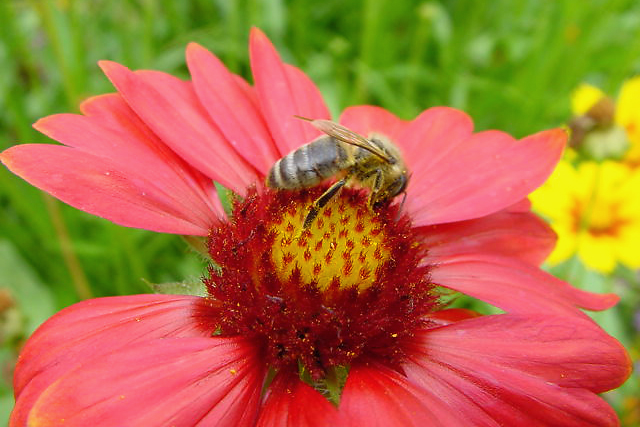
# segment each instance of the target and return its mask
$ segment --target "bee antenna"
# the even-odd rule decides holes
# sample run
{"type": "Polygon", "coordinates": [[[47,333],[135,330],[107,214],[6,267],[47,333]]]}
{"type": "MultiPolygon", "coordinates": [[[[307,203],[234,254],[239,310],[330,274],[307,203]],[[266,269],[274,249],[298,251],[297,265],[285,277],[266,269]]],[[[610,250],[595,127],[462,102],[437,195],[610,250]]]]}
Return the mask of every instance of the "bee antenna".
{"type": "Polygon", "coordinates": [[[396,213],[396,221],[400,219],[402,211],[403,208],[406,200],[407,195],[406,191],[402,191],[403,197],[401,202],[396,213]]]}
{"type": "Polygon", "coordinates": [[[403,197],[399,207],[399,211],[401,211],[404,206],[406,200],[407,194],[407,192],[405,191],[403,191],[403,197]]]}
{"type": "Polygon", "coordinates": [[[298,115],[293,115],[294,118],[295,116],[295,118],[307,121],[312,122],[315,120],[313,119],[298,115]]]}

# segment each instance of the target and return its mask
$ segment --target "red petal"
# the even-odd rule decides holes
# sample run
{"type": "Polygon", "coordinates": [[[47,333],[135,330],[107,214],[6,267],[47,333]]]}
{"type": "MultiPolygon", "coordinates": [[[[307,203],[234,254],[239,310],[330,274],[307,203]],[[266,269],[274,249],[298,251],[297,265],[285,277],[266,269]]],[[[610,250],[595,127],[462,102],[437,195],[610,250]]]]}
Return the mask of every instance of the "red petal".
{"type": "Polygon", "coordinates": [[[440,259],[458,255],[474,253],[493,254],[516,258],[534,265],[540,265],[553,250],[556,240],[556,235],[546,223],[533,213],[515,213],[504,211],[476,219],[424,227],[418,230],[423,236],[426,245],[429,249],[427,261],[431,265],[439,263],[440,259]]]}
{"type": "Polygon", "coordinates": [[[208,112],[210,117],[234,148],[252,164],[262,175],[266,175],[273,164],[280,157],[257,107],[247,95],[239,83],[235,75],[231,74],[219,59],[208,51],[195,43],[190,43],[187,49],[187,61],[192,78],[195,90],[202,104],[208,112]]]}
{"type": "Polygon", "coordinates": [[[47,117],[38,121],[34,126],[37,130],[66,145],[109,160],[117,164],[123,175],[140,178],[131,180],[146,183],[145,198],[153,198],[172,206],[173,210],[181,211],[181,216],[188,218],[193,217],[191,221],[205,229],[204,235],[218,217],[224,214],[211,180],[194,169],[161,142],[135,114],[118,94],[109,94],[90,98],[80,106],[85,115],[60,114],[47,117]]]}
{"type": "Polygon", "coordinates": [[[24,417],[35,400],[44,390],[60,377],[88,360],[125,347],[135,342],[162,337],[197,337],[210,335],[199,326],[203,319],[198,317],[198,308],[204,300],[199,297],[167,295],[134,295],[134,296],[103,298],[84,301],[62,310],[42,325],[27,342],[19,357],[14,376],[14,388],[16,396],[20,398],[20,406],[27,409],[20,415],[24,417]]]}
{"type": "Polygon", "coordinates": [[[464,413],[453,412],[436,397],[429,392],[413,385],[407,379],[396,372],[376,363],[369,366],[355,366],[350,370],[345,387],[343,391],[339,408],[340,422],[336,425],[353,427],[368,426],[385,426],[446,427],[470,425],[464,422],[464,413]]]}
{"type": "Polygon", "coordinates": [[[142,170],[147,178],[156,182],[162,188],[176,198],[183,208],[195,216],[202,215],[206,220],[206,226],[210,229],[211,221],[224,213],[211,178],[204,175],[187,163],[161,141],[157,137],[138,117],[119,94],[108,94],[88,99],[81,104],[81,110],[91,125],[102,124],[101,131],[92,136],[90,126],[76,118],[75,124],[83,128],[76,129],[82,136],[74,137],[72,132],[68,132],[69,122],[57,123],[57,119],[51,120],[47,118],[39,120],[33,127],[52,137],[51,132],[62,139],[53,138],[67,145],[82,148],[91,153],[117,160],[127,166],[128,170],[142,170]],[[108,134],[107,128],[125,134],[121,141],[116,135],[109,134],[106,139],[103,133],[108,134]],[[90,134],[91,138],[81,137],[90,134]]]}
{"type": "Polygon", "coordinates": [[[408,122],[399,118],[386,110],[376,106],[363,105],[359,106],[354,106],[346,108],[341,115],[340,119],[340,123],[350,129],[365,136],[369,136],[372,132],[383,134],[395,142],[404,129],[408,126],[408,122]]]}
{"type": "Polygon", "coordinates": [[[259,427],[281,426],[302,427],[322,427],[336,425],[337,410],[325,397],[308,385],[304,383],[296,375],[278,374],[269,388],[257,425],[259,427]]]}
{"type": "Polygon", "coordinates": [[[621,345],[591,322],[573,317],[565,317],[496,315],[463,321],[448,326],[418,332],[407,346],[411,360],[402,367],[410,381],[419,387],[429,390],[454,412],[475,413],[468,424],[479,425],[534,425],[601,426],[617,424],[615,413],[606,403],[594,394],[619,386],[630,373],[630,361],[621,345]]]}
{"type": "Polygon", "coordinates": [[[161,337],[198,337],[211,335],[199,326],[202,322],[197,313],[204,300],[200,297],[168,295],[135,295],[87,300],[64,309],[41,325],[27,342],[20,355],[16,368],[14,379],[14,388],[17,396],[21,396],[23,389],[28,386],[33,387],[34,380],[40,381],[42,386],[42,376],[49,380],[44,386],[88,359],[122,348],[138,341],[161,337]]]}
{"type": "Polygon", "coordinates": [[[101,60],[100,65],[105,73],[135,112],[158,137],[180,156],[206,175],[239,193],[244,192],[247,186],[258,180],[255,170],[234,149],[210,120],[207,113],[200,104],[191,84],[164,73],[149,71],[133,72],[118,64],[101,60]]]}
{"type": "Polygon", "coordinates": [[[265,35],[260,30],[253,28],[250,35],[250,50],[251,66],[255,82],[255,86],[264,116],[281,155],[285,155],[294,149],[318,136],[321,133],[308,123],[294,117],[296,115],[316,119],[328,119],[330,115],[319,91],[312,81],[301,71],[294,67],[283,63],[274,47],[265,35]]]}
{"type": "Polygon", "coordinates": [[[509,312],[521,314],[525,313],[574,314],[589,318],[574,306],[593,310],[604,310],[616,304],[619,298],[614,294],[594,294],[580,290],[531,265],[513,258],[475,254],[440,259],[440,264],[434,266],[431,272],[431,280],[435,283],[482,300],[509,312]]]}
{"type": "MultiPolygon", "coordinates": [[[[449,164],[452,152],[472,136],[473,123],[470,117],[461,111],[446,107],[435,107],[426,110],[405,126],[403,130],[397,138],[397,142],[403,154],[411,175],[407,192],[410,197],[407,197],[406,206],[409,211],[417,213],[425,209],[425,204],[420,193],[426,190],[424,182],[429,179],[432,169],[438,168],[441,163],[449,164]]],[[[439,222],[437,221],[430,221],[426,211],[413,218],[415,224],[419,226],[439,222]]]]}
{"type": "Polygon", "coordinates": [[[529,212],[531,209],[532,204],[528,198],[526,198],[506,208],[505,207],[505,211],[516,213],[529,212]]]}
{"type": "Polygon", "coordinates": [[[456,308],[452,308],[450,309],[445,309],[433,312],[426,315],[425,318],[434,324],[440,326],[449,325],[449,324],[468,319],[482,316],[481,314],[474,311],[468,309],[456,308]]]}
{"type": "Polygon", "coordinates": [[[243,92],[245,96],[253,105],[254,109],[259,109],[259,101],[255,90],[245,79],[238,75],[233,75],[233,77],[238,88],[243,92]]]}
{"type": "Polygon", "coordinates": [[[496,131],[486,131],[469,136],[471,126],[467,117],[450,109],[430,109],[415,120],[406,128],[399,141],[405,149],[406,159],[413,174],[408,190],[407,205],[416,225],[426,225],[472,219],[496,212],[518,202],[543,183],[553,170],[562,153],[567,137],[565,131],[558,129],[541,132],[518,141],[504,133],[496,131]]]}
{"type": "Polygon", "coordinates": [[[181,205],[177,199],[180,195],[166,193],[145,175],[126,169],[123,164],[73,148],[43,144],[26,144],[12,147],[0,154],[0,160],[13,172],[35,186],[49,193],[55,197],[83,211],[103,217],[121,225],[161,232],[191,235],[206,235],[213,222],[213,211],[206,217],[201,202],[199,207],[194,203],[194,212],[189,212],[189,206],[181,205]]]}
{"type": "MultiPolygon", "coordinates": [[[[265,371],[255,348],[242,338],[172,338],[156,339],[128,346],[112,353],[85,360],[83,365],[61,377],[43,392],[28,413],[28,425],[54,426],[129,425],[152,426],[186,425],[253,426],[257,416],[261,389],[265,371]]],[[[18,399],[13,421],[27,410],[18,399]]]]}

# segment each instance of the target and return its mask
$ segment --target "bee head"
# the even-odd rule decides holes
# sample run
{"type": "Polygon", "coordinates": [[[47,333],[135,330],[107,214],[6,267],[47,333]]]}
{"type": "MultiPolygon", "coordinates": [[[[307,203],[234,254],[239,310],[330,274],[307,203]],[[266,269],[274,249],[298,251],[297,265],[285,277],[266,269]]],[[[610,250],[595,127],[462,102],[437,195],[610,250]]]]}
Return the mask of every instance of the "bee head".
{"type": "Polygon", "coordinates": [[[406,172],[403,172],[389,182],[380,193],[373,204],[374,208],[380,207],[383,203],[404,192],[408,184],[408,176],[406,172]]]}
{"type": "Polygon", "coordinates": [[[394,197],[401,193],[405,191],[408,183],[408,178],[406,173],[401,173],[403,174],[398,175],[395,179],[391,181],[386,190],[387,197],[394,197]]]}

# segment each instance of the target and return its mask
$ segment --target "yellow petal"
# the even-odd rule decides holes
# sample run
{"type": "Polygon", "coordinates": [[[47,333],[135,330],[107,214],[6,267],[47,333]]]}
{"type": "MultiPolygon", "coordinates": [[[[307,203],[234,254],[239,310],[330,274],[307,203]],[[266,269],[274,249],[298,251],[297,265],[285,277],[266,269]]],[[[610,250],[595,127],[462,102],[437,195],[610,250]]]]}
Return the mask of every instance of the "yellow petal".
{"type": "MultiPolygon", "coordinates": [[[[638,123],[640,120],[640,76],[637,76],[624,82],[621,88],[616,107],[616,122],[621,125],[626,127],[630,123],[638,123]]],[[[635,129],[639,132],[640,132],[640,129],[635,129]]]]}
{"type": "Polygon", "coordinates": [[[583,83],[571,94],[571,105],[573,114],[577,116],[583,115],[603,97],[606,96],[601,90],[594,86],[584,83],[583,83]]]}
{"type": "Polygon", "coordinates": [[[640,75],[626,81],[621,88],[616,107],[616,115],[615,120],[618,124],[626,129],[631,146],[625,158],[631,161],[640,161],[640,75]]]}
{"type": "Polygon", "coordinates": [[[628,225],[620,228],[615,248],[617,257],[621,263],[632,269],[640,269],[640,218],[638,218],[635,224],[628,225]]]}
{"type": "Polygon", "coordinates": [[[530,199],[533,205],[534,210],[551,220],[561,220],[572,214],[571,210],[574,203],[574,194],[576,186],[580,183],[575,170],[571,164],[565,160],[561,160],[553,173],[544,185],[530,195],[530,199]]]}
{"type": "Polygon", "coordinates": [[[578,255],[586,266],[603,273],[607,274],[612,272],[616,266],[615,243],[609,236],[594,236],[586,232],[581,234],[578,245],[578,255]]]}
{"type": "Polygon", "coordinates": [[[577,236],[575,232],[575,229],[572,224],[565,222],[552,222],[552,227],[558,236],[558,239],[555,247],[553,251],[549,256],[547,260],[549,264],[554,265],[569,259],[576,251],[576,240],[577,236]]]}
{"type": "Polygon", "coordinates": [[[586,161],[579,164],[577,168],[576,175],[574,179],[574,185],[572,189],[572,192],[577,199],[581,201],[583,208],[591,201],[599,181],[602,173],[601,164],[591,161],[586,161]]]}

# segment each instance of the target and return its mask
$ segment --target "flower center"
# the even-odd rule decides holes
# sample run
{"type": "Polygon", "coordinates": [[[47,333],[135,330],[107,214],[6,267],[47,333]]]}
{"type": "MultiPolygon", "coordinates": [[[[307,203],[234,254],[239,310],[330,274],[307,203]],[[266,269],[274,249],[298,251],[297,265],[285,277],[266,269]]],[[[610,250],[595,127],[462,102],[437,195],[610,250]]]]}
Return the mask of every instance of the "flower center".
{"type": "Polygon", "coordinates": [[[369,210],[357,197],[337,198],[334,203],[324,209],[307,230],[302,227],[309,207],[303,204],[291,205],[270,229],[274,234],[274,241],[271,251],[271,257],[280,280],[289,281],[294,275],[300,275],[301,282],[317,287],[322,293],[330,288],[346,289],[357,288],[359,292],[368,289],[376,281],[380,266],[389,261],[390,250],[385,244],[384,226],[377,215],[369,210]]]}
{"type": "Polygon", "coordinates": [[[372,211],[368,210],[366,192],[345,188],[327,204],[307,229],[302,227],[309,208],[327,187],[317,187],[309,190],[288,192],[250,189],[246,198],[235,202],[230,222],[213,227],[209,237],[209,253],[214,263],[205,282],[209,295],[209,310],[206,317],[216,319],[210,330],[225,335],[254,336],[263,346],[267,363],[275,369],[297,369],[301,365],[316,378],[322,377],[329,368],[348,365],[355,359],[372,357],[394,363],[403,358],[402,340],[425,323],[424,316],[439,303],[429,280],[428,268],[420,265],[426,251],[406,217],[399,214],[397,206],[384,205],[372,211]]]}
{"type": "Polygon", "coordinates": [[[574,229],[576,233],[583,231],[587,232],[595,237],[614,237],[619,234],[622,228],[627,222],[622,213],[622,208],[619,201],[610,199],[606,197],[597,197],[597,198],[589,204],[585,205],[579,201],[575,201],[575,205],[573,209],[574,225],[574,229]]]}

